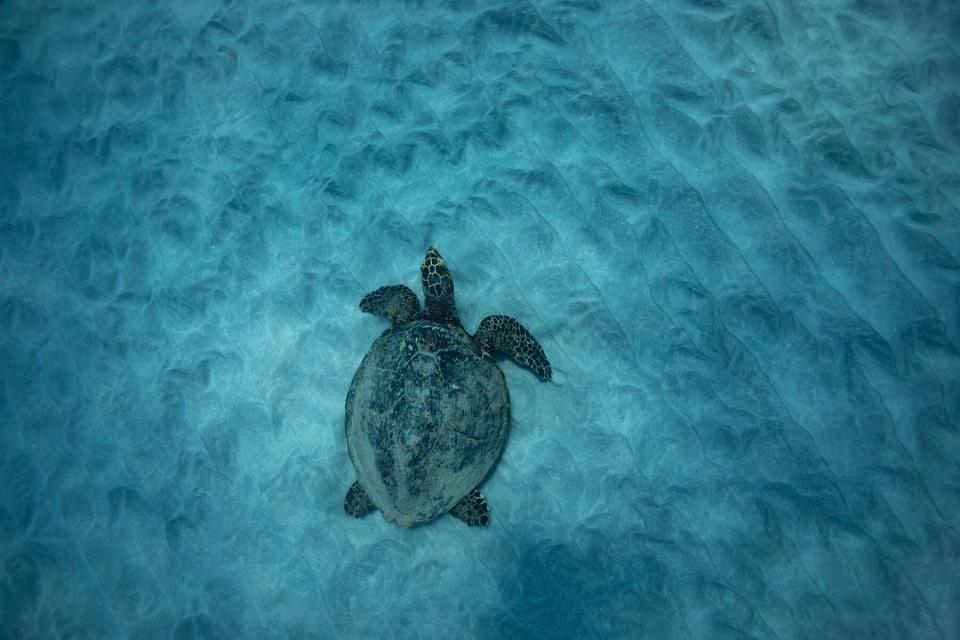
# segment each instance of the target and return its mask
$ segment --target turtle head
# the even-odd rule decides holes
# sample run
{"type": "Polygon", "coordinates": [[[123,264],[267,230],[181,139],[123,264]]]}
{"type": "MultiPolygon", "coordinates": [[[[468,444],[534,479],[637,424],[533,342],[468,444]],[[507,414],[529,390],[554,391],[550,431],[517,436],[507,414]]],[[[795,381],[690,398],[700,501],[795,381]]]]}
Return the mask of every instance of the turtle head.
{"type": "Polygon", "coordinates": [[[426,253],[420,267],[422,283],[425,297],[428,301],[432,299],[439,300],[453,296],[454,289],[452,277],[441,255],[432,245],[426,253]]]}
{"type": "Polygon", "coordinates": [[[447,321],[456,319],[453,279],[441,255],[434,247],[430,245],[421,264],[421,277],[426,304],[426,317],[447,321]]]}

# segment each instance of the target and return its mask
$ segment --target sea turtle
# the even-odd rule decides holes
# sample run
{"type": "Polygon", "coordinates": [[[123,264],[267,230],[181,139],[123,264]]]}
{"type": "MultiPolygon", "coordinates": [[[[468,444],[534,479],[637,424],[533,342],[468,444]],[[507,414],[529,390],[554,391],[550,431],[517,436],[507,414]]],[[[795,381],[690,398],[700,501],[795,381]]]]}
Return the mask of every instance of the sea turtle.
{"type": "Polygon", "coordinates": [[[387,521],[404,527],[429,520],[447,511],[472,526],[488,524],[488,503],[476,488],[499,458],[507,438],[510,404],[505,378],[491,354],[499,352],[532,369],[542,380],[550,380],[553,372],[541,346],[517,320],[499,314],[485,318],[471,337],[458,320],[451,274],[439,252],[431,245],[421,264],[421,278],[426,304],[422,316],[416,294],[405,285],[384,286],[364,296],[359,309],[389,318],[393,324],[372,345],[354,376],[347,395],[345,411],[345,430],[349,454],[359,480],[348,489],[343,508],[357,518],[377,507],[387,521]]]}

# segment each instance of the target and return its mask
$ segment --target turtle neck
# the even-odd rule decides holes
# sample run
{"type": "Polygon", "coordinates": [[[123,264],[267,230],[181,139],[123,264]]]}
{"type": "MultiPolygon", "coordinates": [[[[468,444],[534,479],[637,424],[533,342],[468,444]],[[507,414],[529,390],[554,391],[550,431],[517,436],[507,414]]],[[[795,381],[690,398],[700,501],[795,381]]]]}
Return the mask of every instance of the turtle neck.
{"type": "Polygon", "coordinates": [[[426,307],[424,314],[424,319],[440,323],[459,323],[454,297],[452,294],[447,296],[427,298],[426,307]]]}

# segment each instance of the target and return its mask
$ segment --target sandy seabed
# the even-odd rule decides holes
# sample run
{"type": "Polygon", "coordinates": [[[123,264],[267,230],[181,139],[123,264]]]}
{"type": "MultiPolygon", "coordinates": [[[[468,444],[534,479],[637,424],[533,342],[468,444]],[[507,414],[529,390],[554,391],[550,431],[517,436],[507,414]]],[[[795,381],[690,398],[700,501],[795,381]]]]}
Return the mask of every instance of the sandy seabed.
{"type": "Polygon", "coordinates": [[[960,638],[960,212],[960,11],[947,2],[445,2],[43,2],[4,2],[0,25],[0,638],[960,638]],[[366,291],[399,282],[419,290],[418,263],[430,242],[440,247],[455,275],[462,322],[471,332],[488,313],[516,316],[539,338],[555,368],[550,384],[504,360],[513,403],[513,428],[505,454],[482,487],[491,507],[490,527],[475,530],[450,517],[401,531],[374,514],[356,521],[342,513],[343,496],[354,479],[343,433],[344,398],[353,372],[385,323],[356,308],[366,291]]]}

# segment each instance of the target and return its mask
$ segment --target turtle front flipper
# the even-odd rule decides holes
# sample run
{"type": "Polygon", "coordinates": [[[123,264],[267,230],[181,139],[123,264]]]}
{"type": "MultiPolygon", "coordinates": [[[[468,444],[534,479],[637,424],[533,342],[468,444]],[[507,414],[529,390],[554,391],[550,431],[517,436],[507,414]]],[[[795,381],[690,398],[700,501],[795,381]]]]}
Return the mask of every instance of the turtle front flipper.
{"type": "Polygon", "coordinates": [[[462,499],[450,510],[450,514],[462,520],[471,526],[487,526],[489,519],[489,509],[485,499],[476,488],[462,499]]]}
{"type": "Polygon", "coordinates": [[[493,315],[485,318],[480,324],[474,338],[484,351],[490,353],[499,352],[505,354],[518,364],[530,368],[543,380],[550,380],[552,376],[552,368],[546,357],[543,349],[534,337],[516,320],[507,316],[493,315]]]}
{"type": "Polygon", "coordinates": [[[402,285],[392,285],[379,288],[365,296],[360,303],[360,310],[386,317],[397,323],[408,322],[416,319],[420,312],[419,301],[416,295],[409,287],[402,285]]]}
{"type": "Polygon", "coordinates": [[[375,506],[359,482],[355,482],[348,491],[344,501],[344,511],[348,514],[358,518],[373,510],[375,506]]]}

